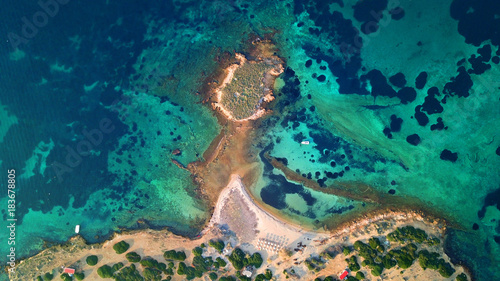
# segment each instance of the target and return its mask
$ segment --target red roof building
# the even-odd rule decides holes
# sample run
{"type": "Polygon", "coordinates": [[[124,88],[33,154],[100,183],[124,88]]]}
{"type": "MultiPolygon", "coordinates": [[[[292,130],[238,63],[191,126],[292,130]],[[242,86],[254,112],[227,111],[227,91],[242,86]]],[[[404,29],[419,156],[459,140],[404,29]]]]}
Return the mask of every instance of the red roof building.
{"type": "Polygon", "coordinates": [[[346,279],[348,275],[348,271],[346,270],[344,270],[340,276],[338,277],[342,280],[346,279]]]}
{"type": "Polygon", "coordinates": [[[64,273],[71,274],[71,275],[75,273],[75,269],[69,268],[64,268],[63,274],[64,273]]]}

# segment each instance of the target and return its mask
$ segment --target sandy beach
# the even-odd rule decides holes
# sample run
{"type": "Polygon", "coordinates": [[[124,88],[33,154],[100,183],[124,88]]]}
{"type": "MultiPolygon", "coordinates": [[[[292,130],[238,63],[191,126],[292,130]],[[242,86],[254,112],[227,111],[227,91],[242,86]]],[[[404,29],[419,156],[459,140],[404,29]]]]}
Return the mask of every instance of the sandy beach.
{"type": "MultiPolygon", "coordinates": [[[[125,255],[117,255],[111,246],[120,241],[125,241],[130,244],[130,249],[143,257],[150,256],[162,262],[164,251],[173,249],[186,251],[188,264],[194,258],[191,249],[213,239],[225,240],[227,250],[221,255],[211,248],[207,250],[206,255],[225,258],[232,248],[237,246],[248,252],[260,252],[266,263],[255,273],[263,273],[266,268],[275,272],[276,280],[284,280],[283,270],[293,268],[295,273],[291,280],[311,280],[319,276],[338,275],[347,265],[340,250],[345,245],[351,245],[358,240],[365,241],[372,237],[382,237],[398,227],[410,225],[423,229],[431,236],[444,240],[445,225],[428,221],[418,214],[398,212],[377,215],[359,220],[332,232],[312,232],[287,223],[272,215],[256,204],[246,190],[239,175],[233,174],[229,183],[220,194],[212,218],[199,239],[193,240],[164,231],[150,230],[139,230],[116,234],[109,240],[101,244],[88,245],[81,236],[72,237],[67,243],[46,249],[35,256],[22,261],[16,268],[16,273],[10,275],[11,280],[33,280],[38,276],[55,269],[60,271],[64,267],[71,267],[84,272],[87,280],[99,280],[97,268],[105,264],[111,265],[120,262],[126,266],[130,263],[125,259],[125,255]],[[336,256],[327,262],[325,268],[318,272],[308,271],[304,264],[304,260],[318,255],[328,249],[339,252],[336,256]],[[95,266],[88,266],[84,260],[90,255],[97,255],[100,262],[95,266]],[[288,251],[291,255],[284,254],[288,251]]],[[[421,269],[417,262],[410,268],[405,270],[402,275],[398,269],[385,270],[382,276],[385,280],[443,280],[436,271],[421,269]]],[[[431,250],[439,253],[449,261],[441,246],[433,246],[431,250]]],[[[235,275],[234,268],[228,266],[227,273],[235,275]]],[[[460,266],[456,266],[456,275],[464,271],[460,266]]],[[[364,272],[369,280],[380,280],[377,278],[370,278],[370,272],[364,272]]],[[[183,278],[175,275],[172,280],[183,280],[183,278]]],[[[61,280],[57,274],[54,280],[61,280]]]]}

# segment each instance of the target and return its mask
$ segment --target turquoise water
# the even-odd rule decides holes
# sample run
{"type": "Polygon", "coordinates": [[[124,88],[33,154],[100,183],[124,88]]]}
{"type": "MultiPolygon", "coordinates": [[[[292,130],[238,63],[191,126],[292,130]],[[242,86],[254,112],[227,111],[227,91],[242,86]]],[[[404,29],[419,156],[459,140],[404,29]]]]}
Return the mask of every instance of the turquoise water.
{"type": "MultiPolygon", "coordinates": [[[[74,226],[80,223],[82,235],[91,242],[101,241],[119,228],[170,227],[174,232],[195,236],[210,213],[197,195],[190,173],[171,163],[173,158],[182,165],[202,159],[203,153],[221,129],[208,106],[202,104],[201,86],[219,63],[232,56],[235,51],[244,52],[250,35],[261,36],[275,32],[272,38],[287,66],[277,85],[274,113],[258,130],[258,150],[280,159],[293,171],[316,182],[319,190],[340,183],[358,182],[368,184],[387,198],[418,199],[423,206],[459,222],[463,228],[450,230],[446,248],[450,255],[473,269],[478,280],[499,280],[500,202],[499,111],[499,40],[498,35],[500,4],[492,0],[473,1],[288,1],[251,2],[188,1],[103,1],[61,4],[37,28],[22,27],[42,8],[37,3],[23,4],[7,0],[0,12],[3,23],[0,29],[5,38],[0,46],[0,165],[3,171],[14,168],[17,176],[17,257],[32,255],[43,248],[43,241],[62,242],[74,234],[74,226]]],[[[252,192],[265,203],[291,217],[321,227],[322,220],[364,209],[361,202],[319,192],[287,179],[261,157],[264,172],[252,192]]],[[[6,252],[8,232],[0,231],[2,258],[6,252]]],[[[8,206],[5,194],[0,200],[0,206],[8,206]]],[[[6,224],[7,207],[1,211],[6,224]]],[[[4,180],[1,189],[8,189],[4,180]]]]}

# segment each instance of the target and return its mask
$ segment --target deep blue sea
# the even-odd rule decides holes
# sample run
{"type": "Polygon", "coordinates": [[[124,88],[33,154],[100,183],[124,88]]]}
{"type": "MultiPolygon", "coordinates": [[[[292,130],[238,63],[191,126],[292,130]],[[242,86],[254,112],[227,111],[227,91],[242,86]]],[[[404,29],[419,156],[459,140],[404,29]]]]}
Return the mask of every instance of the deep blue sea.
{"type": "MultiPolygon", "coordinates": [[[[202,104],[199,93],[206,79],[225,55],[244,51],[249,37],[270,34],[287,68],[279,79],[274,113],[259,130],[261,150],[286,161],[288,168],[326,188],[339,182],[364,182],[382,193],[415,202],[460,222],[462,227],[449,231],[447,250],[454,260],[470,267],[478,280],[498,280],[500,244],[500,135],[500,86],[498,82],[500,55],[500,2],[493,0],[459,0],[269,1],[86,1],[62,0],[20,1],[4,0],[0,12],[0,210],[3,220],[0,235],[0,260],[4,266],[10,252],[9,236],[14,235],[16,259],[33,255],[52,243],[61,243],[73,236],[76,224],[81,226],[81,235],[90,242],[100,242],[121,229],[166,227],[178,234],[196,236],[210,214],[206,202],[199,198],[190,173],[174,164],[173,159],[184,165],[203,159],[202,155],[222,128],[209,107],[202,104]],[[9,170],[15,170],[15,186],[8,186],[9,170]],[[303,140],[310,140],[311,146],[300,146],[303,140]],[[9,208],[10,200],[15,199],[15,208],[9,208]],[[15,232],[6,228],[15,223],[15,232]]],[[[362,207],[359,202],[311,191],[298,183],[287,181],[281,173],[267,167],[254,191],[270,207],[315,222],[362,207]]]]}

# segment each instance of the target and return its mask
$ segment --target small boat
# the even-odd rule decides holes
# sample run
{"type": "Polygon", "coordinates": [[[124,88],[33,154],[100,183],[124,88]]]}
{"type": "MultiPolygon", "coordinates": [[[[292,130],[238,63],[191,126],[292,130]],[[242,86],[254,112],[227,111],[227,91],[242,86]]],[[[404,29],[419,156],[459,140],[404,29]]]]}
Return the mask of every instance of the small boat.
{"type": "Polygon", "coordinates": [[[308,141],[302,141],[301,144],[308,145],[311,143],[308,141]]]}
{"type": "Polygon", "coordinates": [[[80,229],[80,225],[76,225],[75,229],[75,233],[79,233],[80,229]]]}

